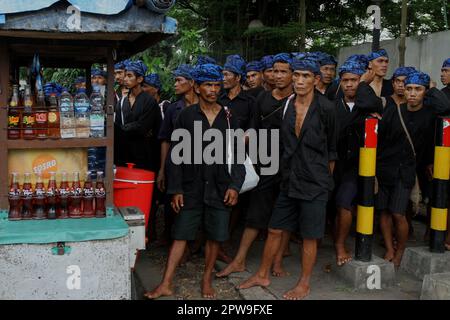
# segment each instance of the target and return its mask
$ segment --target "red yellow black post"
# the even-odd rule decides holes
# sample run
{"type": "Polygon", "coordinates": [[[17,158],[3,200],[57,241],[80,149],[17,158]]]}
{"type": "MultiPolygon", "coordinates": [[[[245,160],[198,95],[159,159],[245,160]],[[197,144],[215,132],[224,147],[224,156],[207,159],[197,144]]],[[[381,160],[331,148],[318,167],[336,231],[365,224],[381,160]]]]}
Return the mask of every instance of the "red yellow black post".
{"type": "Polygon", "coordinates": [[[436,142],[435,147],[435,152],[433,172],[431,214],[431,221],[430,226],[431,230],[430,235],[430,251],[437,253],[445,253],[445,241],[447,226],[449,180],[450,172],[450,118],[438,118],[436,128],[436,134],[435,138],[436,142]]]}
{"type": "Polygon", "coordinates": [[[373,235],[374,213],[374,197],[376,162],[377,139],[378,119],[370,117],[365,120],[364,137],[360,151],[359,167],[358,188],[357,223],[356,229],[355,258],[357,260],[367,262],[372,260],[372,243],[373,235]]]}

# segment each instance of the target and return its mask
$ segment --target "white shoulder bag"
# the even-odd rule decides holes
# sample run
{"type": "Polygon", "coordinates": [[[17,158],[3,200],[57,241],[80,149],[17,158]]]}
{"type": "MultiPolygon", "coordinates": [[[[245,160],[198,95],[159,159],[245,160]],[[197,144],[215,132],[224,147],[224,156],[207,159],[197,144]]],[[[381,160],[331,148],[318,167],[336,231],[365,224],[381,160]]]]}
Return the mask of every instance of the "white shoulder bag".
{"type": "MultiPolygon", "coordinates": [[[[249,156],[246,153],[246,159],[244,163],[246,173],[245,176],[245,180],[240,190],[240,194],[244,193],[253,189],[258,185],[260,179],[254,168],[253,164],[249,156]]],[[[232,146],[231,127],[229,118],[230,112],[228,107],[224,107],[225,112],[227,113],[228,131],[227,159],[228,169],[230,176],[231,174],[233,158],[232,146]]]]}

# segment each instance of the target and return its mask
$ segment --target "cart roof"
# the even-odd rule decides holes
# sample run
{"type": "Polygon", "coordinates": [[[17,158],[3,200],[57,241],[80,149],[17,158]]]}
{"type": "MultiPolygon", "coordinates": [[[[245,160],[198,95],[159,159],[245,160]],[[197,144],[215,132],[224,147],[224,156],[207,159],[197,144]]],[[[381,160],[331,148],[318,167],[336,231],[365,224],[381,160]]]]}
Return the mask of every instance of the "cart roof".
{"type": "MultiPolygon", "coordinates": [[[[86,60],[91,60],[97,57],[104,57],[104,51],[97,48],[113,47],[117,50],[118,57],[127,57],[143,50],[167,37],[176,33],[177,23],[175,19],[166,16],[161,12],[167,9],[158,10],[158,8],[148,9],[159,3],[166,4],[171,1],[163,0],[150,0],[146,1],[149,5],[142,7],[132,5],[130,0],[103,0],[95,1],[80,0],[60,1],[48,0],[20,1],[0,0],[0,15],[6,12],[4,24],[0,19],[0,38],[9,43],[14,53],[21,54],[32,53],[38,50],[48,50],[48,56],[54,54],[55,58],[64,56],[69,52],[72,56],[77,55],[77,50],[71,50],[75,47],[79,48],[78,52],[85,56],[86,60]],[[73,10],[72,4],[80,5],[80,16],[76,15],[73,10]],[[17,12],[20,8],[24,12],[17,12]],[[28,52],[34,47],[33,52],[28,52]]],[[[83,56],[78,58],[83,60],[83,56]]]]}

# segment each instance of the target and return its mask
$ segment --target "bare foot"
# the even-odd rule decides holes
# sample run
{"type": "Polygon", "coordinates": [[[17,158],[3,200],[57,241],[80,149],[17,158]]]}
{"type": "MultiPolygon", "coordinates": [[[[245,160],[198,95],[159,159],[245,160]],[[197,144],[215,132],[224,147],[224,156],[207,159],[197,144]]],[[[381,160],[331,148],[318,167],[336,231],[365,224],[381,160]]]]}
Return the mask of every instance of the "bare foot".
{"type": "Polygon", "coordinates": [[[211,284],[211,280],[209,279],[203,279],[202,284],[201,291],[202,289],[202,297],[205,299],[215,299],[216,297],[216,293],[211,284]]]}
{"type": "Polygon", "coordinates": [[[395,255],[395,251],[387,251],[384,257],[384,260],[388,261],[392,261],[393,260],[395,255]]]}
{"type": "Polygon", "coordinates": [[[289,275],[290,274],[286,271],[284,269],[281,264],[275,263],[274,264],[272,268],[272,275],[275,277],[284,277],[289,275]]]}
{"type": "Polygon", "coordinates": [[[217,258],[217,260],[219,260],[227,264],[231,264],[233,260],[231,257],[227,255],[223,249],[220,249],[217,258]]]}
{"type": "Polygon", "coordinates": [[[309,285],[297,285],[295,288],[287,292],[283,295],[283,298],[287,300],[299,300],[303,299],[308,296],[310,292],[310,288],[309,285]]]}
{"type": "Polygon", "coordinates": [[[398,269],[400,266],[402,258],[404,251],[405,250],[398,250],[395,252],[394,259],[393,257],[392,261],[394,265],[395,269],[398,269]]]}
{"type": "Polygon", "coordinates": [[[173,294],[173,292],[170,286],[162,284],[161,284],[153,290],[144,294],[144,297],[148,299],[158,299],[159,297],[166,296],[172,296],[173,294]]]}
{"type": "Polygon", "coordinates": [[[227,266],[226,268],[221,271],[217,273],[216,272],[216,277],[226,277],[232,273],[236,273],[245,271],[246,269],[245,265],[244,264],[240,264],[234,261],[228,265],[227,266]]]}
{"type": "Polygon", "coordinates": [[[352,255],[346,250],[345,246],[336,244],[335,246],[336,252],[336,257],[337,265],[340,266],[341,266],[351,261],[352,259],[352,255]]]}
{"type": "Polygon", "coordinates": [[[248,279],[237,286],[237,289],[247,289],[256,286],[266,287],[270,285],[270,280],[265,278],[263,278],[257,275],[254,275],[248,279]]]}

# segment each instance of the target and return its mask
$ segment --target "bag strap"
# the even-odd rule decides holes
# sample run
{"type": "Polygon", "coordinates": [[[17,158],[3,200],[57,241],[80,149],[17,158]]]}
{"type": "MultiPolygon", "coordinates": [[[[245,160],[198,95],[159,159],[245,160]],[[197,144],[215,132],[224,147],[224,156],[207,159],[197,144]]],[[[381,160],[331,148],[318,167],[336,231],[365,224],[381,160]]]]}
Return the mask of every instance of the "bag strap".
{"type": "Polygon", "coordinates": [[[227,106],[223,106],[224,110],[225,111],[228,125],[228,143],[227,147],[228,157],[227,155],[228,169],[229,173],[231,176],[232,164],[232,159],[231,140],[231,127],[230,120],[231,114],[230,110],[227,106]]]}
{"type": "Polygon", "coordinates": [[[289,105],[292,100],[295,96],[295,94],[292,94],[287,100],[284,108],[283,113],[282,119],[284,119],[286,113],[289,105]]]}
{"type": "Polygon", "coordinates": [[[408,140],[410,144],[415,158],[416,158],[416,153],[414,145],[408,130],[405,124],[403,117],[401,113],[400,107],[397,107],[397,110],[399,115],[400,121],[401,123],[408,140]]]}

